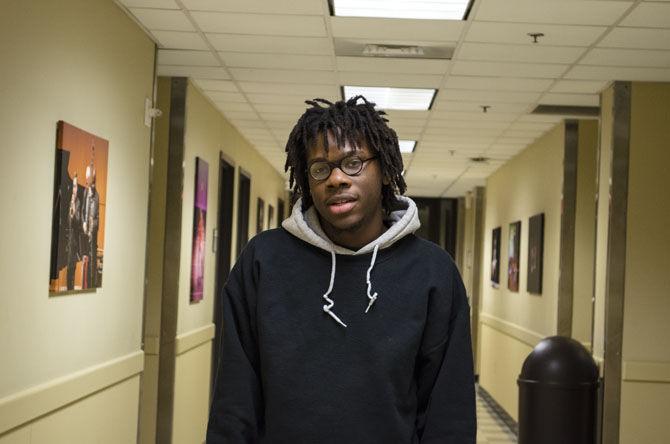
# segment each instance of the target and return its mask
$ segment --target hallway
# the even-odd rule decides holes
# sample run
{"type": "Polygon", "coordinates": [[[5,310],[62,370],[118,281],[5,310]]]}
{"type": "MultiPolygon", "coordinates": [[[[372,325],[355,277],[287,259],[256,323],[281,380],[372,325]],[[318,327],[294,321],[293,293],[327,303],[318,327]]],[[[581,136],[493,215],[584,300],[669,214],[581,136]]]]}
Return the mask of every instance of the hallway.
{"type": "Polygon", "coordinates": [[[447,250],[458,268],[468,297],[475,373],[488,398],[477,397],[478,442],[515,443],[519,417],[518,379],[525,359],[543,339],[557,335],[575,339],[599,368],[598,444],[665,444],[670,441],[667,414],[670,409],[670,284],[667,271],[670,242],[670,201],[666,194],[670,157],[670,1],[622,0],[223,0],[12,0],[4,4],[0,16],[2,162],[0,166],[0,198],[5,210],[0,217],[0,278],[3,283],[0,316],[0,444],[103,443],[204,443],[214,375],[220,355],[223,310],[220,296],[230,270],[249,241],[262,232],[279,228],[291,214],[295,196],[285,171],[287,139],[310,99],[337,101],[361,94],[378,105],[398,136],[408,196],[416,203],[421,227],[414,233],[447,250]]]}

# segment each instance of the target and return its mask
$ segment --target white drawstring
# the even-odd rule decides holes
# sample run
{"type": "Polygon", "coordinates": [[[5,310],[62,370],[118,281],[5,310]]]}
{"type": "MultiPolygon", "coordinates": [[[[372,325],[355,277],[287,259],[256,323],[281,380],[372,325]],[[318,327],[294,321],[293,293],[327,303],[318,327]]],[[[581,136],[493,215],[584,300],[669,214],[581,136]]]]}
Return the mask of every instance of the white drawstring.
{"type": "Polygon", "coordinates": [[[327,291],[322,297],[330,304],[323,306],[323,310],[329,315],[337,322],[341,325],[346,328],[348,326],[341,321],[339,317],[330,310],[334,305],[334,301],[327,296],[332,292],[333,287],[336,269],[336,255],[334,251],[331,251],[332,267],[329,287],[327,291]]]}
{"type": "Polygon", "coordinates": [[[368,269],[366,278],[367,286],[367,296],[369,299],[369,303],[365,311],[367,313],[376,300],[379,293],[370,294],[372,285],[371,280],[371,272],[374,266],[378,250],[379,244],[376,244],[373,253],[369,269],[368,269]]]}

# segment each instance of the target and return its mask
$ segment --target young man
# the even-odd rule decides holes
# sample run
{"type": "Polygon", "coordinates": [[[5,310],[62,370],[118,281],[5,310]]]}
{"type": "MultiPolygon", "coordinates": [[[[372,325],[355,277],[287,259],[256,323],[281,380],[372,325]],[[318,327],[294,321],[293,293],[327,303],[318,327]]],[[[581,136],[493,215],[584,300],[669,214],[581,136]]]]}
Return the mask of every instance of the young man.
{"type": "Polygon", "coordinates": [[[400,195],[406,190],[397,136],[374,106],[361,97],[335,103],[316,99],[301,117],[288,139],[286,167],[297,199],[291,215],[279,229],[267,231],[251,239],[229,276],[223,295],[224,325],[222,349],[207,434],[207,443],[269,443],[352,444],[475,443],[476,428],[474,383],[469,325],[469,307],[459,273],[446,251],[412,234],[419,226],[416,204],[400,195]]]}

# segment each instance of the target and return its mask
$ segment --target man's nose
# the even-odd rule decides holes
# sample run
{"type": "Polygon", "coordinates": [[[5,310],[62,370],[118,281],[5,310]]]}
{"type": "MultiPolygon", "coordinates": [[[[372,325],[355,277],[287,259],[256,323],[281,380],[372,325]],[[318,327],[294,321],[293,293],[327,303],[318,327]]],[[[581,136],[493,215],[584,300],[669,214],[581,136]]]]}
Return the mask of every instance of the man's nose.
{"type": "Polygon", "coordinates": [[[331,171],[330,175],[327,180],[327,186],[329,187],[338,188],[344,186],[349,186],[351,183],[351,177],[345,173],[338,167],[334,167],[331,171]]]}

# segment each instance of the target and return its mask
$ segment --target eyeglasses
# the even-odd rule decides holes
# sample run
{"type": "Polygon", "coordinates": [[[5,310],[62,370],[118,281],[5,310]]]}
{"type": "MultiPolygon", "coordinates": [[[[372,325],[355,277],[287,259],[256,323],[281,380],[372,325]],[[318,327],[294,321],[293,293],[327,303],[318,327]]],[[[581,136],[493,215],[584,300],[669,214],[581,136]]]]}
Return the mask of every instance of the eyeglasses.
{"type": "Polygon", "coordinates": [[[337,167],[346,174],[350,176],[354,176],[359,174],[363,168],[366,162],[377,158],[379,156],[373,156],[366,159],[362,159],[356,155],[351,155],[341,159],[339,162],[331,162],[323,160],[318,160],[314,161],[308,165],[308,172],[313,179],[319,181],[327,179],[330,175],[333,169],[337,167]]]}

